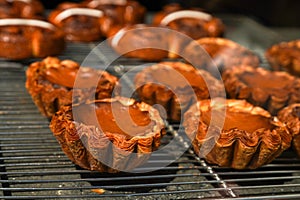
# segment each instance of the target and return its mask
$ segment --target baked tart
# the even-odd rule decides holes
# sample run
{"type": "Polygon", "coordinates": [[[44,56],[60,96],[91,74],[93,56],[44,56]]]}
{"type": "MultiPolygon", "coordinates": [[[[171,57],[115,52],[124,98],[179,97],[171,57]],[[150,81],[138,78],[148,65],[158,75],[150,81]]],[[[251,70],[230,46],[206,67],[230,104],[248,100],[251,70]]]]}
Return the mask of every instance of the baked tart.
{"type": "Polygon", "coordinates": [[[202,100],[193,105],[184,115],[184,125],[186,133],[192,141],[194,152],[204,158],[207,162],[218,165],[222,167],[228,167],[236,169],[255,169],[271,162],[285,150],[290,147],[292,137],[284,123],[280,122],[276,117],[272,117],[270,113],[260,107],[257,107],[243,100],[226,99],[220,105],[219,101],[211,100],[202,100]],[[222,115],[225,120],[223,126],[215,127],[212,124],[214,120],[220,120],[222,115]],[[214,137],[207,137],[209,129],[214,133],[214,137]],[[205,145],[208,150],[204,149],[205,145]]]}
{"type": "Polygon", "coordinates": [[[215,71],[216,67],[221,75],[224,70],[233,66],[240,65],[247,65],[255,67],[258,67],[260,63],[260,59],[258,55],[257,55],[249,49],[229,39],[224,38],[220,38],[206,37],[193,41],[188,44],[183,52],[183,58],[185,59],[190,63],[197,67],[205,69],[209,71],[215,71]]]}
{"type": "Polygon", "coordinates": [[[213,97],[222,96],[223,93],[225,97],[224,87],[221,81],[216,79],[210,74],[204,70],[199,70],[188,64],[180,62],[161,62],[145,68],[143,70],[136,74],[134,82],[135,82],[136,92],[141,100],[151,105],[157,104],[163,106],[167,118],[172,121],[177,122],[182,119],[182,115],[188,108],[192,104],[197,100],[206,99],[213,97]]]}
{"type": "Polygon", "coordinates": [[[300,158],[300,103],[296,103],[288,106],[279,111],[278,116],[279,120],[280,120],[285,123],[289,129],[291,134],[293,135],[292,144],[292,145],[294,149],[300,158]]]}
{"type": "Polygon", "coordinates": [[[300,102],[300,79],[289,74],[285,72],[280,72],[276,71],[274,72],[261,68],[254,68],[250,66],[247,66],[237,66],[227,70],[223,73],[222,77],[224,82],[225,88],[229,98],[238,99],[245,99],[256,106],[260,106],[264,108],[274,115],[281,109],[287,105],[300,102]]]}
{"type": "Polygon", "coordinates": [[[63,151],[74,163],[85,169],[112,173],[122,171],[127,172],[144,163],[149,158],[150,154],[160,146],[160,139],[165,133],[164,123],[157,110],[145,103],[136,101],[125,97],[117,97],[113,98],[92,101],[87,103],[70,106],[63,106],[53,117],[50,124],[50,128],[60,144],[63,151]]]}
{"type": "Polygon", "coordinates": [[[286,71],[294,75],[299,76],[300,76],[300,58],[299,60],[300,54],[300,40],[294,40],[292,41],[283,42],[276,44],[275,44],[266,50],[265,55],[266,58],[274,70],[281,70],[286,71]]]}
{"type": "Polygon", "coordinates": [[[77,62],[70,60],[60,60],[55,57],[48,57],[40,61],[33,62],[28,68],[26,72],[27,79],[26,82],[26,87],[36,105],[44,116],[51,118],[55,112],[59,109],[60,106],[83,102],[87,100],[108,98],[119,93],[120,87],[117,77],[110,74],[108,72],[87,67],[81,67],[77,62]]]}

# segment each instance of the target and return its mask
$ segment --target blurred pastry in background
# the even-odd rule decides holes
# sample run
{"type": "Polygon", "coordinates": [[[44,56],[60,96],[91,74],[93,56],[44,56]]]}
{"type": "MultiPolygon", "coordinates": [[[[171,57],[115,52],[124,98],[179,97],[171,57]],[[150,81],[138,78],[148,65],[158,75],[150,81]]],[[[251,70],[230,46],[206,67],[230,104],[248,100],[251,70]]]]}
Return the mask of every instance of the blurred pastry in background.
{"type": "Polygon", "coordinates": [[[249,49],[229,39],[221,38],[208,37],[206,38],[202,38],[198,40],[190,42],[191,43],[187,45],[182,54],[184,59],[188,62],[199,68],[205,69],[209,71],[213,74],[217,73],[218,75],[222,74],[224,70],[233,66],[242,65],[246,65],[254,67],[258,67],[260,63],[260,59],[258,55],[257,55],[249,49]]]}
{"type": "Polygon", "coordinates": [[[292,40],[294,41],[283,42],[276,44],[275,44],[266,50],[265,55],[266,58],[273,69],[276,70],[286,71],[293,75],[298,76],[300,76],[300,40],[292,40]]]}
{"type": "Polygon", "coordinates": [[[0,57],[7,59],[14,60],[19,60],[31,58],[43,58],[49,56],[54,56],[58,55],[64,51],[66,45],[64,32],[52,24],[42,20],[34,19],[12,18],[8,18],[4,19],[0,19],[0,47],[6,50],[0,52],[0,57]]]}

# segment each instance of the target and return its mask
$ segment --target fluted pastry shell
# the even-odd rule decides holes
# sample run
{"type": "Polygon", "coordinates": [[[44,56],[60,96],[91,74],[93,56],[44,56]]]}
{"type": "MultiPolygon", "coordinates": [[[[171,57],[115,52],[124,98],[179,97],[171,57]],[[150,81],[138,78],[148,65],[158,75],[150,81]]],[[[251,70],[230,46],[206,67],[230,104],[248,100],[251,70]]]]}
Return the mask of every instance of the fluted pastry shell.
{"type": "Polygon", "coordinates": [[[97,70],[87,67],[80,67],[79,64],[71,60],[60,60],[55,57],[48,57],[40,61],[32,62],[26,71],[26,77],[27,77],[25,85],[34,102],[42,114],[50,119],[60,106],[83,102],[90,99],[99,99],[111,97],[113,94],[118,95],[120,91],[120,86],[117,77],[114,76],[105,71],[97,70]],[[83,82],[80,82],[80,77],[82,77],[83,82]]]}
{"type": "Polygon", "coordinates": [[[165,110],[169,120],[177,122],[181,120],[181,116],[188,108],[192,104],[198,99],[207,99],[212,96],[216,97],[221,96],[224,89],[222,83],[204,70],[199,70],[188,64],[180,62],[161,62],[145,68],[143,70],[136,74],[134,81],[135,83],[136,91],[141,100],[151,105],[158,104],[162,106],[165,110]]]}
{"type": "Polygon", "coordinates": [[[300,58],[299,60],[300,54],[300,40],[293,40],[291,41],[283,42],[276,44],[275,44],[268,48],[265,52],[265,56],[267,60],[270,64],[273,69],[276,70],[281,70],[286,71],[294,75],[299,76],[300,76],[300,58]]]}
{"type": "MultiPolygon", "coordinates": [[[[83,168],[96,171],[113,173],[121,171],[129,171],[142,164],[149,158],[151,152],[155,151],[160,145],[160,139],[165,133],[164,124],[157,110],[147,104],[123,97],[113,98],[98,100],[84,104],[73,106],[63,106],[52,119],[50,124],[50,128],[60,144],[63,151],[73,162],[83,168]],[[124,113],[123,110],[133,108],[138,109],[137,114],[131,116],[133,121],[138,120],[144,120],[145,116],[147,120],[150,120],[149,125],[146,129],[143,128],[135,133],[135,126],[130,128],[131,132],[127,132],[121,133],[122,127],[116,129],[115,124],[125,125],[132,124],[128,121],[123,123],[117,120],[126,120],[122,118],[124,113]],[[109,109],[97,113],[97,109],[101,109],[101,106],[108,106],[115,103],[121,104],[121,108],[111,111],[115,107],[106,108],[109,109]],[[95,109],[96,116],[99,124],[93,122],[94,119],[91,117],[93,113],[93,109],[95,109]],[[80,113],[82,108],[92,112],[80,113]],[[112,116],[108,113],[117,112],[112,116]],[[101,125],[101,120],[106,120],[101,125]]],[[[137,124],[138,128],[143,125],[137,124]]]]}
{"type": "Polygon", "coordinates": [[[214,67],[217,68],[221,74],[224,70],[233,66],[240,65],[247,65],[255,67],[258,67],[260,62],[260,58],[253,52],[247,48],[229,39],[223,38],[205,37],[189,43],[186,47],[183,52],[183,58],[194,65],[200,68],[203,68],[209,71],[215,71],[214,67]]]}
{"type": "MultiPolygon", "coordinates": [[[[226,111],[224,127],[215,127],[216,131],[219,131],[219,137],[215,138],[211,151],[202,157],[210,163],[216,164],[223,167],[228,167],[236,169],[254,169],[269,163],[273,160],[289,147],[292,138],[286,126],[276,118],[272,117],[267,111],[259,107],[254,106],[244,100],[239,100],[227,99],[225,105],[226,111]],[[240,123],[243,125],[238,125],[235,123],[240,123]],[[255,123],[260,123],[259,125],[255,123]]],[[[206,137],[207,131],[210,125],[205,118],[205,113],[208,113],[212,108],[211,100],[202,100],[192,106],[184,115],[184,123],[185,131],[192,141],[192,145],[195,152],[200,155],[201,147],[210,139],[206,137]]],[[[212,117],[211,121],[215,118],[209,114],[208,117],[212,117]]]]}
{"type": "Polygon", "coordinates": [[[288,106],[279,111],[278,116],[279,120],[285,123],[287,123],[286,124],[290,131],[293,136],[292,143],[292,145],[295,151],[298,155],[300,158],[300,103],[296,103],[288,106]]]}
{"type": "Polygon", "coordinates": [[[232,68],[225,71],[222,76],[224,82],[225,88],[229,98],[236,99],[245,99],[251,103],[255,105],[260,106],[268,110],[271,114],[275,114],[281,109],[285,106],[294,103],[300,102],[300,79],[289,74],[285,72],[280,72],[276,71],[274,72],[261,68],[254,68],[250,66],[236,66],[232,68]]]}

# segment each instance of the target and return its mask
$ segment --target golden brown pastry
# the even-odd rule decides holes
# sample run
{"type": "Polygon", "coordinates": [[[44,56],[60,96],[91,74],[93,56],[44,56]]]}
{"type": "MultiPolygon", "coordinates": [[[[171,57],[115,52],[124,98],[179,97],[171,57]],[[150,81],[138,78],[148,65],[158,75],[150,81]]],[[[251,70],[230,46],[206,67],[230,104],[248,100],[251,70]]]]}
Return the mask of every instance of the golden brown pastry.
{"type": "Polygon", "coordinates": [[[99,100],[84,104],[80,104],[75,106],[63,106],[51,120],[50,128],[60,144],[63,151],[73,162],[83,168],[90,170],[95,170],[101,172],[108,172],[112,173],[122,171],[129,171],[142,164],[149,158],[151,152],[155,151],[160,145],[160,139],[165,134],[165,130],[163,120],[161,119],[157,110],[145,103],[122,97],[118,97],[99,100]]]}
{"type": "Polygon", "coordinates": [[[135,82],[136,91],[141,100],[151,105],[158,104],[162,106],[166,112],[168,118],[172,121],[180,121],[184,112],[188,109],[189,106],[197,100],[206,99],[213,97],[222,96],[222,91],[225,97],[224,87],[221,82],[204,70],[197,70],[191,65],[180,62],[161,62],[145,68],[136,74],[134,82],[135,82]]]}
{"type": "Polygon", "coordinates": [[[252,51],[229,39],[221,38],[214,38],[210,37],[208,38],[201,38],[195,42],[193,41],[187,46],[183,52],[183,58],[193,65],[198,67],[203,68],[209,71],[213,71],[217,68],[221,74],[224,70],[233,66],[240,65],[247,65],[255,67],[258,67],[260,62],[260,58],[254,53],[252,51]]]}
{"type": "Polygon", "coordinates": [[[29,58],[43,58],[47,56],[54,56],[62,53],[65,48],[64,34],[61,30],[49,23],[41,20],[31,19],[10,18],[8,19],[0,19],[0,46],[6,51],[0,51],[0,57],[15,60],[19,60],[29,58]]]}
{"type": "Polygon", "coordinates": [[[251,103],[255,105],[260,106],[268,110],[271,114],[275,114],[281,109],[287,105],[300,102],[300,79],[293,76],[285,72],[274,72],[261,68],[254,68],[250,66],[244,66],[237,66],[232,68],[225,71],[222,76],[227,93],[229,98],[238,99],[245,99],[251,103]]]}
{"type": "Polygon", "coordinates": [[[118,24],[123,24],[121,25],[129,24],[127,25],[134,24],[143,23],[145,18],[146,10],[146,8],[141,4],[137,1],[133,0],[113,0],[115,1],[107,0],[87,0],[83,1],[83,3],[86,7],[96,9],[102,10],[107,16],[113,20],[118,24]]]}
{"type": "Polygon", "coordinates": [[[38,0],[0,0],[0,19],[3,18],[18,18],[37,19],[44,19],[44,7],[42,3],[38,0]]]}
{"type": "Polygon", "coordinates": [[[120,91],[120,86],[117,78],[105,71],[93,69],[88,67],[80,67],[79,64],[71,60],[60,60],[54,57],[48,57],[43,60],[31,63],[26,72],[26,87],[37,107],[44,116],[51,118],[54,114],[61,106],[76,103],[84,102],[88,100],[108,98],[114,94],[117,95],[120,91]]]}
{"type": "Polygon", "coordinates": [[[300,103],[296,103],[288,106],[279,111],[278,116],[279,120],[285,123],[289,129],[291,134],[293,135],[292,144],[294,149],[300,158],[300,103]]]}
{"type": "Polygon", "coordinates": [[[186,9],[182,7],[178,4],[171,4],[164,6],[163,10],[154,15],[153,20],[153,25],[158,25],[167,26],[174,30],[178,31],[187,35],[193,39],[198,39],[204,37],[220,37],[224,34],[225,26],[221,20],[221,19],[215,17],[209,14],[202,11],[201,9],[197,8],[186,9]]]}
{"type": "Polygon", "coordinates": [[[83,42],[88,42],[100,40],[104,36],[101,31],[99,22],[100,18],[104,17],[103,11],[96,9],[85,8],[82,4],[66,2],[67,3],[62,3],[58,5],[58,7],[49,14],[48,19],[49,21],[64,31],[66,36],[66,40],[70,41],[83,42]]]}
{"type": "Polygon", "coordinates": [[[163,59],[168,57],[168,44],[169,46],[168,36],[165,30],[161,30],[157,27],[155,27],[150,25],[142,24],[127,26],[112,33],[109,35],[113,35],[109,40],[110,46],[120,55],[131,58],[136,58],[147,61],[159,61],[163,59]]]}
{"type": "Polygon", "coordinates": [[[283,42],[276,44],[275,44],[266,50],[265,55],[266,58],[274,70],[283,70],[288,72],[292,74],[293,75],[300,76],[300,40],[292,40],[294,41],[283,42]]]}
{"type": "Polygon", "coordinates": [[[292,137],[284,123],[280,122],[277,118],[273,118],[270,113],[260,107],[256,107],[244,100],[236,100],[230,99],[221,101],[213,100],[202,100],[192,106],[184,115],[184,125],[186,133],[192,141],[192,145],[195,152],[209,162],[224,167],[230,167],[236,169],[254,169],[271,162],[285,150],[290,147],[292,137]],[[213,124],[215,120],[220,120],[223,115],[224,126],[215,127],[213,124]]]}

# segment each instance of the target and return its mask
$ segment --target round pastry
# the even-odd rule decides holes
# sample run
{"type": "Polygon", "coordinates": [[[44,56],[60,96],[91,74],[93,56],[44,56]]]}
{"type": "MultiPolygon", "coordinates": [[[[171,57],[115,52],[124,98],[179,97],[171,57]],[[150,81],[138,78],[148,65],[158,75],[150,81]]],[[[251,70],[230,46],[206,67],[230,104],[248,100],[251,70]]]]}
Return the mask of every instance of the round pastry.
{"type": "Polygon", "coordinates": [[[285,125],[276,118],[271,117],[270,113],[260,107],[256,107],[244,100],[237,100],[227,99],[224,104],[220,105],[210,100],[202,100],[195,104],[185,113],[183,125],[187,134],[192,141],[192,145],[195,152],[209,162],[224,167],[230,167],[236,169],[254,169],[271,162],[285,150],[290,147],[292,137],[285,125]],[[224,115],[224,123],[223,127],[212,127],[211,122],[221,115],[224,115]],[[208,130],[211,130],[219,135],[217,137],[211,138],[207,137],[208,130]],[[209,144],[210,151],[203,155],[203,146],[209,144]]]}
{"type": "Polygon", "coordinates": [[[300,158],[300,103],[295,103],[297,104],[292,104],[286,107],[279,111],[278,116],[279,120],[285,123],[293,136],[292,143],[294,149],[300,158]]]}
{"type": "Polygon", "coordinates": [[[247,65],[255,67],[259,67],[260,59],[258,56],[248,49],[235,42],[228,39],[222,38],[202,38],[192,42],[187,46],[183,52],[183,58],[194,65],[200,68],[203,68],[209,71],[213,70],[214,66],[218,68],[221,74],[227,68],[238,65],[247,65]],[[203,52],[207,51],[207,54],[203,52]]]}
{"type": "Polygon", "coordinates": [[[109,38],[109,43],[114,50],[119,54],[125,57],[141,59],[147,61],[159,61],[163,59],[168,57],[168,43],[169,45],[168,36],[166,33],[167,30],[152,26],[144,24],[137,24],[133,25],[127,26],[117,31],[113,36],[109,38]]]}
{"type": "Polygon", "coordinates": [[[149,158],[151,152],[155,151],[160,145],[160,139],[165,133],[164,124],[157,110],[147,104],[123,97],[117,97],[108,99],[96,100],[93,102],[72,106],[63,106],[53,117],[50,124],[50,128],[60,144],[63,151],[74,163],[85,169],[111,173],[122,171],[129,171],[142,164],[149,158]]]}
{"type": "Polygon", "coordinates": [[[43,12],[44,14],[44,8],[42,3],[38,0],[0,0],[0,18],[19,18],[38,19],[44,19],[43,12]]]}
{"type": "Polygon", "coordinates": [[[180,62],[163,62],[144,68],[143,70],[136,74],[134,82],[135,82],[136,91],[141,100],[151,105],[158,104],[162,106],[166,112],[167,116],[169,120],[177,122],[182,119],[182,114],[187,110],[189,106],[197,100],[213,97],[221,96],[223,91],[225,97],[224,87],[222,83],[207,72],[203,70],[197,70],[191,65],[180,62]]]}
{"type": "Polygon", "coordinates": [[[145,18],[146,10],[146,8],[137,1],[131,0],[113,0],[115,1],[107,0],[86,0],[82,3],[89,8],[98,9],[103,11],[108,17],[112,19],[118,24],[123,24],[121,25],[130,24],[134,24],[143,23],[145,18]]]}
{"type": "Polygon", "coordinates": [[[103,11],[96,9],[85,8],[82,4],[72,3],[67,2],[61,4],[54,10],[49,14],[48,19],[49,21],[64,31],[66,36],[66,40],[70,41],[85,42],[89,42],[98,40],[103,37],[100,27],[100,23],[99,22],[100,18],[104,15],[103,11]]]}
{"type": "Polygon", "coordinates": [[[93,69],[88,67],[80,67],[79,64],[71,60],[60,60],[54,57],[48,57],[43,60],[32,63],[28,68],[26,72],[27,79],[26,82],[26,87],[37,107],[44,116],[51,118],[54,114],[61,106],[76,103],[84,102],[88,100],[108,98],[115,94],[116,96],[119,92],[120,88],[117,78],[105,71],[93,69]]]}
{"type": "Polygon", "coordinates": [[[225,27],[221,20],[209,14],[202,11],[198,8],[189,9],[185,9],[178,4],[171,4],[164,7],[162,11],[155,14],[153,20],[153,24],[158,25],[167,26],[175,30],[183,33],[187,35],[193,39],[198,39],[204,37],[219,37],[223,35],[225,27]]]}
{"type": "Polygon", "coordinates": [[[61,30],[49,23],[44,21],[33,19],[19,19],[11,18],[9,19],[0,19],[0,45],[5,51],[0,51],[0,57],[14,60],[18,60],[35,57],[42,58],[48,56],[52,56],[60,54],[64,50],[65,46],[64,34],[61,30]]]}
{"type": "Polygon", "coordinates": [[[222,77],[224,82],[225,88],[229,98],[238,99],[244,99],[255,105],[260,106],[268,110],[271,114],[275,114],[281,109],[287,105],[294,103],[300,102],[300,79],[290,75],[285,72],[274,72],[261,68],[254,68],[250,66],[244,66],[237,66],[227,70],[223,73],[222,77]]]}
{"type": "Polygon", "coordinates": [[[283,42],[276,44],[275,44],[266,50],[265,55],[266,58],[270,64],[273,69],[278,70],[283,70],[297,76],[300,76],[300,40],[294,40],[292,41],[287,42],[283,42]]]}

